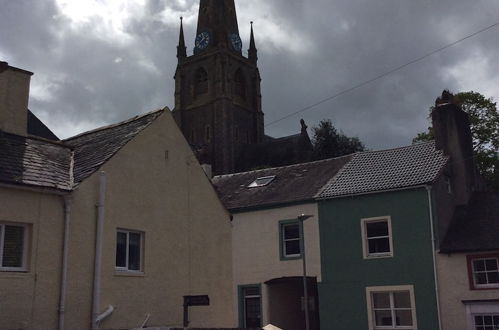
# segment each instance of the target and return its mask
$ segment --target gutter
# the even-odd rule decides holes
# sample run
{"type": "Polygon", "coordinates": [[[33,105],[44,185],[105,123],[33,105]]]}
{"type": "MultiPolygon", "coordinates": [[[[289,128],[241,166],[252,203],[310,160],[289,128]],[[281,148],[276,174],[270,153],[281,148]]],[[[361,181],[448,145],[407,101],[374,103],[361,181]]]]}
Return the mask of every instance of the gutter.
{"type": "Polygon", "coordinates": [[[70,225],[71,216],[72,196],[70,195],[63,196],[64,208],[64,229],[63,250],[62,267],[61,274],[60,291],[59,310],[58,308],[59,317],[58,330],[64,330],[65,316],[65,307],[66,299],[67,283],[68,263],[69,247],[70,225]]]}
{"type": "Polygon", "coordinates": [[[439,293],[439,287],[437,270],[436,259],[436,240],[434,231],[434,227],[432,195],[432,187],[427,184],[426,188],[428,195],[428,206],[429,210],[430,228],[431,232],[432,254],[433,264],[434,276],[434,280],[436,300],[437,308],[438,326],[440,330],[442,329],[441,314],[440,302],[439,293]]]}
{"type": "Polygon", "coordinates": [[[104,227],[105,211],[106,178],[106,173],[102,171],[99,178],[99,200],[97,206],[96,242],[95,253],[94,276],[92,306],[92,320],[91,329],[95,330],[99,329],[100,323],[107,317],[111,315],[114,310],[114,306],[109,306],[107,310],[100,315],[100,311],[101,277],[102,262],[103,228],[104,227]]]}

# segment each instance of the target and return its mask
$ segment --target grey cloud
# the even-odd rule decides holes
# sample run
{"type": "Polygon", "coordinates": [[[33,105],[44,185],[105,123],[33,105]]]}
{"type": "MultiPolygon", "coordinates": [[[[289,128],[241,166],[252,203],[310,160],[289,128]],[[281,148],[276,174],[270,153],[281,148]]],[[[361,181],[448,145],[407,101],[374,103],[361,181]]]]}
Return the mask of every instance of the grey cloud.
{"type": "MultiPolygon", "coordinates": [[[[458,38],[495,22],[499,6],[496,0],[480,0],[471,2],[466,0],[382,0],[378,1],[366,0],[295,0],[253,1],[250,5],[236,0],[240,18],[243,7],[255,14],[255,29],[262,83],[263,104],[266,122],[270,122],[405,63],[458,38]],[[304,37],[312,48],[308,52],[298,53],[273,47],[265,37],[270,33],[257,21],[263,19],[276,21],[288,38],[287,43],[298,42],[296,36],[304,37]],[[263,3],[268,10],[260,10],[263,3]]],[[[146,111],[173,104],[176,45],[178,38],[178,27],[163,23],[159,14],[167,8],[181,13],[191,9],[197,0],[184,1],[148,0],[144,17],[133,17],[127,22],[126,31],[132,38],[128,43],[100,39],[88,31],[70,29],[67,20],[58,18],[57,7],[50,0],[0,0],[3,9],[0,13],[0,53],[10,54],[9,63],[28,69],[44,77],[63,76],[67,79],[55,92],[52,102],[37,100],[30,104],[33,111],[47,114],[48,125],[57,129],[61,117],[74,123],[90,118],[94,123],[107,124],[146,111]],[[117,57],[124,59],[121,63],[113,63],[117,57]]],[[[385,148],[408,144],[417,133],[427,127],[427,109],[442,90],[447,87],[457,92],[464,82],[451,80],[442,73],[473,57],[477,49],[490,59],[488,79],[494,80],[499,68],[499,34],[495,28],[382,79],[296,116],[267,127],[267,133],[276,136],[296,133],[299,129],[299,119],[303,117],[311,127],[324,118],[331,118],[337,127],[347,134],[358,136],[372,149],[385,148]]],[[[185,21],[186,40],[192,53],[196,22],[185,21]]],[[[240,21],[241,34],[247,35],[247,22],[240,21]]],[[[479,90],[490,81],[485,81],[472,89],[479,90]]],[[[495,89],[493,97],[499,98],[499,90],[495,89]]]]}

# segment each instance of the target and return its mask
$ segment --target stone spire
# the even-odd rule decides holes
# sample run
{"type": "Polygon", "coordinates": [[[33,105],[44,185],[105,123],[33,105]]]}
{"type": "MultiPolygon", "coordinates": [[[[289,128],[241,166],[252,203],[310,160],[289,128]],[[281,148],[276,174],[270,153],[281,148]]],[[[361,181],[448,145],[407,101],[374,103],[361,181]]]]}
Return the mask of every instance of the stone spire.
{"type": "Polygon", "coordinates": [[[253,28],[253,22],[251,22],[251,27],[250,42],[250,46],[248,52],[248,58],[252,61],[256,63],[258,59],[256,46],[255,44],[253,28]]]}
{"type": "Polygon", "coordinates": [[[228,45],[229,41],[229,36],[233,34],[239,35],[238,25],[235,5],[234,0],[200,0],[199,14],[198,19],[197,32],[196,36],[206,31],[210,36],[210,45],[207,47],[223,47],[228,45]]]}
{"type": "Polygon", "coordinates": [[[185,43],[183,27],[183,17],[180,17],[180,26],[179,43],[177,47],[177,57],[179,61],[187,57],[187,49],[185,43]]]}

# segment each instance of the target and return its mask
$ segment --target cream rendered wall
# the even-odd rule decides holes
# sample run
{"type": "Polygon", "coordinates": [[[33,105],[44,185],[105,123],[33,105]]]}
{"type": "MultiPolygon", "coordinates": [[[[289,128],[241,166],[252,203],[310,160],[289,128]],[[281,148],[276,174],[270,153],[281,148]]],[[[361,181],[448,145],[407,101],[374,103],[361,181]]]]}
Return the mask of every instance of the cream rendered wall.
{"type": "Polygon", "coordinates": [[[23,273],[17,272],[0,272],[0,329],[54,329],[57,325],[61,260],[62,240],[64,223],[62,198],[59,196],[13,188],[0,187],[0,222],[7,222],[28,224],[28,271],[23,273]]]}
{"type": "Polygon", "coordinates": [[[281,261],[280,254],[279,221],[284,220],[296,219],[298,215],[305,214],[314,216],[304,222],[305,247],[308,276],[317,277],[318,282],[321,282],[320,249],[317,203],[304,204],[270,209],[251,211],[234,214],[232,223],[233,271],[234,281],[233,290],[237,309],[237,285],[262,284],[262,297],[263,311],[262,320],[264,325],[268,323],[268,305],[266,287],[263,283],[271,279],[289,276],[303,276],[302,259],[281,261]]]}
{"type": "MultiPolygon", "coordinates": [[[[101,306],[102,312],[110,305],[116,308],[113,314],[103,322],[102,328],[124,328],[139,327],[147,315],[151,314],[148,326],[181,326],[183,319],[183,295],[210,295],[210,306],[189,308],[191,327],[232,327],[236,322],[232,292],[231,241],[231,231],[229,215],[220,202],[213,188],[177,127],[169,111],[165,111],[158,119],[131,141],[103,166],[102,170],[106,172],[107,186],[103,249],[101,306]],[[144,232],[144,274],[132,274],[115,271],[116,232],[118,228],[144,232]]],[[[95,236],[96,208],[99,173],[95,173],[80,186],[74,194],[72,236],[71,240],[67,320],[70,329],[82,328],[90,324],[95,236]]]]}
{"type": "Polygon", "coordinates": [[[441,315],[443,330],[468,330],[465,305],[461,302],[464,300],[478,300],[499,299],[499,290],[469,290],[469,284],[466,254],[460,253],[450,255],[444,254],[437,254],[437,265],[439,288],[439,292],[441,311],[441,315]]]}

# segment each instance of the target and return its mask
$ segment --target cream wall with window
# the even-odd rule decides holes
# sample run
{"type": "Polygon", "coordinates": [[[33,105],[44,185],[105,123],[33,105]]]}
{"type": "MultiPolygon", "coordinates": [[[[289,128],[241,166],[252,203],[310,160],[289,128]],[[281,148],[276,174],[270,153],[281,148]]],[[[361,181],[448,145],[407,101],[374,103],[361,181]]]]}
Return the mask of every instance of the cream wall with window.
{"type": "Polygon", "coordinates": [[[30,329],[53,328],[57,324],[60,272],[63,230],[64,226],[63,203],[61,197],[44,193],[13,188],[0,188],[0,253],[2,254],[0,264],[0,328],[19,329],[30,329]]]}
{"type": "Polygon", "coordinates": [[[440,298],[441,314],[443,330],[456,330],[495,329],[489,327],[481,328],[482,325],[499,326],[491,323],[499,321],[499,251],[492,252],[443,254],[437,254],[437,264],[440,298]]]}
{"type": "MultiPolygon", "coordinates": [[[[305,245],[307,268],[307,276],[317,277],[317,281],[321,282],[320,253],[320,244],[316,202],[297,205],[287,206],[270,209],[258,210],[233,214],[232,229],[234,294],[236,308],[238,308],[238,286],[249,285],[261,285],[262,313],[262,325],[268,324],[268,313],[269,307],[268,294],[265,282],[274,279],[284,277],[297,277],[303,275],[302,258],[283,258],[280,231],[283,224],[290,223],[286,220],[296,220],[299,215],[304,214],[314,216],[304,221],[305,245]]],[[[294,236],[290,233],[291,241],[294,236]]]]}

